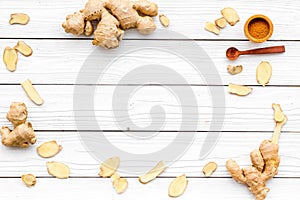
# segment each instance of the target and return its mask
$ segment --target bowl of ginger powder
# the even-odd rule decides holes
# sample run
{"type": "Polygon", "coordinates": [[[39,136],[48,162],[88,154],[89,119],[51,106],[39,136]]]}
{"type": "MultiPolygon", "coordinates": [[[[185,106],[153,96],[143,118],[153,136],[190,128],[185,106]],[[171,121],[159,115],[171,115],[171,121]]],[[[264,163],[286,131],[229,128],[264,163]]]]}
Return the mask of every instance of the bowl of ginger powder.
{"type": "Polygon", "coordinates": [[[249,18],[246,22],[244,26],[244,31],[245,35],[250,41],[259,43],[263,42],[267,40],[272,36],[273,32],[273,24],[271,20],[267,17],[264,15],[258,14],[249,18]]]}

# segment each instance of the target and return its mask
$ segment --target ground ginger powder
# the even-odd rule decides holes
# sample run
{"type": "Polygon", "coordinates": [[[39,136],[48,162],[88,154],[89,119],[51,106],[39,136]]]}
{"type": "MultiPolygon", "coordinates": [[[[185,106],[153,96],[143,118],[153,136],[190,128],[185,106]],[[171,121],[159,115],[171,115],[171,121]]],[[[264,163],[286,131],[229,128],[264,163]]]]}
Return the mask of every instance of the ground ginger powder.
{"type": "Polygon", "coordinates": [[[269,33],[270,32],[270,28],[268,22],[265,20],[261,18],[258,18],[253,20],[249,23],[248,28],[249,34],[253,37],[258,39],[262,39],[266,37],[269,33]]]}

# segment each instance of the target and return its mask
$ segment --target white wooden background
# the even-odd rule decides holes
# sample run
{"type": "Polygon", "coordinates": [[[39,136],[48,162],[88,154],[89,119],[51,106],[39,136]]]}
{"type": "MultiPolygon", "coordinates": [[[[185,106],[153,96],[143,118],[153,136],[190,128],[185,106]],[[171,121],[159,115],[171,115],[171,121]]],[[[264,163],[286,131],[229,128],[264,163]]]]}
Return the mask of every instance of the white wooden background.
{"type": "MultiPolygon", "coordinates": [[[[214,86],[206,86],[192,70],[181,67],[180,63],[168,57],[141,53],[127,58],[135,62],[146,62],[150,59],[157,59],[160,63],[173,65],[174,69],[179,70],[191,85],[181,85],[183,90],[187,87],[191,87],[195,94],[199,103],[199,107],[202,111],[196,139],[194,143],[182,158],[171,166],[156,180],[146,185],[140,184],[135,176],[124,174],[129,179],[129,188],[123,195],[117,195],[108,179],[101,179],[97,175],[100,164],[92,158],[82,145],[76,130],[73,114],[73,90],[77,75],[85,59],[97,47],[91,46],[91,38],[77,37],[64,33],[61,25],[66,15],[82,8],[86,0],[0,0],[0,47],[12,46],[20,39],[26,41],[34,50],[33,56],[27,58],[20,56],[17,70],[13,73],[7,71],[2,63],[0,71],[0,119],[1,125],[8,125],[5,116],[11,101],[23,101],[28,105],[29,119],[35,128],[38,140],[37,144],[25,150],[0,146],[0,199],[84,199],[168,199],[167,191],[168,185],[175,176],[187,173],[189,184],[185,194],[179,199],[253,199],[247,188],[236,183],[229,177],[224,164],[228,158],[235,158],[242,166],[249,165],[249,152],[258,146],[261,140],[271,137],[274,126],[271,106],[273,102],[280,103],[290,119],[284,128],[280,143],[281,164],[278,175],[268,183],[271,190],[267,199],[299,199],[300,193],[298,186],[300,182],[300,78],[299,61],[300,41],[300,3],[296,0],[278,1],[256,0],[248,1],[244,0],[236,1],[220,0],[216,1],[192,0],[185,1],[179,0],[154,0],[159,6],[160,12],[166,14],[171,20],[170,30],[175,31],[195,40],[207,53],[213,61],[222,79],[222,85],[214,86]],[[209,87],[224,87],[226,101],[226,114],[221,138],[212,153],[204,160],[198,159],[200,149],[208,130],[211,118],[212,105],[208,93],[209,87]],[[63,161],[71,167],[71,178],[64,180],[54,179],[48,175],[45,165],[46,160],[39,158],[35,151],[36,146],[45,141],[56,139],[64,148],[53,160],[63,161]],[[242,31],[245,20],[252,15],[259,13],[265,14],[272,19],[275,29],[271,40],[262,44],[255,44],[247,41],[242,31]],[[286,54],[242,57],[234,62],[229,62],[224,56],[226,48],[233,46],[243,49],[271,45],[286,45],[286,54]],[[241,20],[235,27],[226,27],[218,37],[202,29],[206,21],[212,21],[220,16],[220,9],[229,6],[234,7],[239,13],[241,20]],[[261,60],[271,61],[273,68],[273,75],[269,85],[265,88],[258,86],[255,79],[255,68],[261,60]],[[30,78],[45,101],[44,105],[39,107],[30,102],[18,84],[26,78],[30,78]],[[246,98],[229,95],[226,90],[229,82],[252,85],[255,91],[246,98]],[[9,15],[16,12],[28,13],[32,21],[26,26],[8,25],[9,15]],[[219,164],[218,170],[209,178],[204,178],[201,171],[204,164],[212,160],[219,164]],[[29,189],[22,184],[20,177],[24,173],[34,173],[38,177],[36,186],[29,189]],[[244,64],[244,72],[234,77],[228,74],[225,67],[229,64],[244,64]]],[[[155,103],[162,104],[167,111],[172,111],[165,127],[154,144],[145,145],[123,135],[114,122],[111,103],[112,92],[116,82],[131,66],[124,64],[114,66],[110,73],[105,74],[101,87],[95,96],[97,100],[96,111],[97,119],[102,122],[105,133],[112,143],[126,149],[137,151],[146,148],[161,147],[168,144],[175,134],[180,122],[180,106],[166,93],[162,93],[157,86],[144,86],[143,91],[133,99],[130,109],[131,119],[139,126],[146,126],[149,122],[148,109],[155,103]]],[[[155,33],[149,36],[142,36],[132,29],[126,33],[120,48],[111,51],[110,55],[104,59],[113,59],[116,54],[126,50],[126,47],[139,45],[141,39],[162,39],[162,46],[173,41],[155,33]]],[[[155,19],[158,29],[163,29],[156,17],[155,19]]],[[[86,120],[86,130],[90,123],[86,120]]]]}

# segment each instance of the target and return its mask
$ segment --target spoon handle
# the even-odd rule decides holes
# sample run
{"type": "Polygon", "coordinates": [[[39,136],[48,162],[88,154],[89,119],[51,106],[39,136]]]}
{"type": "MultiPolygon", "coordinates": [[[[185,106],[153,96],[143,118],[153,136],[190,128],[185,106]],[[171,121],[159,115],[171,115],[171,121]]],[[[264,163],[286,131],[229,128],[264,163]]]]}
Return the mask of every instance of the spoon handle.
{"type": "Polygon", "coordinates": [[[242,51],[239,52],[240,55],[249,54],[263,54],[276,53],[280,53],[285,52],[285,46],[281,45],[283,46],[277,46],[267,47],[254,49],[242,51]]]}

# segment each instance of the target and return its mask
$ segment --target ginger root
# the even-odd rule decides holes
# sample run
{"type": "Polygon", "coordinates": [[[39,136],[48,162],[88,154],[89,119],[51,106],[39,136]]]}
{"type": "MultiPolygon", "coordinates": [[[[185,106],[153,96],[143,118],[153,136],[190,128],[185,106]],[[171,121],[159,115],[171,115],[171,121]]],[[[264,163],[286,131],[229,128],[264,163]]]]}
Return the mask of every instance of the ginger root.
{"type": "MultiPolygon", "coordinates": [[[[62,25],[66,32],[76,35],[81,35],[91,28],[85,28],[89,26],[90,21],[97,21],[98,25],[94,31],[94,39],[92,43],[94,45],[101,46],[107,48],[114,48],[118,47],[123,36],[124,30],[136,27],[141,34],[150,34],[157,28],[151,17],[158,15],[158,5],[147,0],[88,0],[84,9],[67,16],[65,21],[62,25]]],[[[87,35],[91,34],[86,32],[87,35]]]]}
{"type": "Polygon", "coordinates": [[[4,126],[0,129],[0,133],[2,137],[2,144],[6,146],[15,147],[19,147],[24,148],[29,147],[30,144],[34,144],[36,142],[36,138],[34,132],[34,131],[30,122],[26,122],[27,116],[27,108],[25,104],[23,103],[15,102],[11,104],[10,109],[6,116],[9,121],[13,124],[14,130],[11,131],[8,127],[4,126]]]}
{"type": "Polygon", "coordinates": [[[276,122],[276,126],[273,135],[272,140],[264,140],[260,145],[259,150],[253,150],[250,154],[251,161],[253,166],[246,167],[241,169],[235,160],[231,159],[226,162],[226,167],[233,179],[239,183],[247,185],[250,192],[256,196],[256,200],[265,200],[266,196],[270,189],[266,187],[266,182],[273,177],[278,174],[278,169],[280,162],[280,158],[278,154],[278,141],[282,127],[287,122],[287,118],[284,114],[284,120],[280,122],[276,122]]]}

